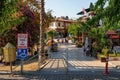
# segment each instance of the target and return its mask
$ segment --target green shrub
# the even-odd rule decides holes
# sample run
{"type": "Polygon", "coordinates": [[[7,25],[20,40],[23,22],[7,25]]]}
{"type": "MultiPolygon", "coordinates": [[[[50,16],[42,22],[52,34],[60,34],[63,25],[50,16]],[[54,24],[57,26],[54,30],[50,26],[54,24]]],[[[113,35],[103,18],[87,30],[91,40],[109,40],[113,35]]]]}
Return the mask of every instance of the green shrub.
{"type": "Polygon", "coordinates": [[[77,48],[78,47],[82,47],[83,46],[82,42],[75,42],[77,48]]]}

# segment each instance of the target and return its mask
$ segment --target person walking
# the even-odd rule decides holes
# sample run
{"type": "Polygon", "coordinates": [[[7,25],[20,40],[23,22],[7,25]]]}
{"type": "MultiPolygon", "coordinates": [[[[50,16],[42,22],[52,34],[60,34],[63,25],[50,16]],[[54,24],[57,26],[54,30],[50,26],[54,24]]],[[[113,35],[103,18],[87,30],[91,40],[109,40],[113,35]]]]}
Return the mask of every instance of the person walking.
{"type": "Polygon", "coordinates": [[[89,56],[90,54],[90,46],[88,45],[86,49],[86,56],[89,56]]]}
{"type": "Polygon", "coordinates": [[[46,43],[47,47],[47,53],[49,57],[51,57],[51,53],[49,52],[51,52],[52,44],[52,39],[48,40],[48,42],[46,43]]]}

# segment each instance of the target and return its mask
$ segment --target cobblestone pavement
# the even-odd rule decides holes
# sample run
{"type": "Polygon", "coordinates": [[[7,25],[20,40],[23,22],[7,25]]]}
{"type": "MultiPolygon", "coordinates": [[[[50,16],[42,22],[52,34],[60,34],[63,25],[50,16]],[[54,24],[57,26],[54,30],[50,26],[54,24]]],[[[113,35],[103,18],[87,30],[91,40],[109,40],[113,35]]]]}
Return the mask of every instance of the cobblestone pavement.
{"type": "Polygon", "coordinates": [[[83,49],[81,48],[75,48],[75,45],[60,45],[59,50],[58,52],[51,53],[51,59],[49,59],[49,63],[44,66],[43,69],[42,69],[38,71],[32,71],[24,72],[24,75],[20,75],[20,73],[16,71],[14,75],[11,75],[7,73],[0,73],[0,80],[9,80],[7,79],[16,80],[120,80],[120,70],[115,68],[115,66],[110,63],[109,64],[109,74],[107,75],[104,74],[104,71],[105,63],[99,62],[101,61],[94,59],[96,58],[90,57],[86,57],[83,52],[83,49]]]}
{"type": "Polygon", "coordinates": [[[120,80],[120,76],[119,72],[113,71],[111,71],[113,72],[107,75],[104,75],[103,72],[99,71],[92,72],[90,71],[78,71],[80,72],[76,71],[64,72],[43,72],[39,71],[37,72],[27,72],[23,74],[25,75],[20,75],[14,74],[16,75],[10,75],[6,74],[6,75],[1,74],[0,76],[0,80],[120,80]]]}
{"type": "MultiPolygon", "coordinates": [[[[83,69],[89,69],[93,70],[98,69],[104,69],[105,67],[105,62],[101,62],[101,61],[96,59],[96,58],[88,56],[85,55],[82,48],[78,49],[80,48],[76,48],[72,47],[71,48],[67,48],[69,49],[68,52],[68,63],[69,63],[71,67],[74,67],[69,69],[72,70],[73,69],[74,70],[78,70],[82,68],[83,69]]],[[[110,61],[108,65],[109,69],[114,69],[115,68],[115,64],[114,66],[110,61]]],[[[69,68],[69,65],[68,66],[69,68]]]]}
{"type": "MultiPolygon", "coordinates": [[[[63,50],[64,50],[65,55],[67,59],[67,64],[66,62],[68,70],[71,71],[75,71],[88,70],[92,70],[93,71],[97,69],[98,70],[99,69],[100,70],[104,70],[105,66],[105,62],[101,62],[101,61],[93,57],[88,56],[87,57],[83,51],[83,48],[76,48],[75,45],[71,45],[70,44],[66,45],[62,45],[61,48],[63,50]]],[[[120,65],[120,61],[109,61],[109,62],[108,66],[110,70],[117,70],[116,67],[118,65],[120,65]]]]}

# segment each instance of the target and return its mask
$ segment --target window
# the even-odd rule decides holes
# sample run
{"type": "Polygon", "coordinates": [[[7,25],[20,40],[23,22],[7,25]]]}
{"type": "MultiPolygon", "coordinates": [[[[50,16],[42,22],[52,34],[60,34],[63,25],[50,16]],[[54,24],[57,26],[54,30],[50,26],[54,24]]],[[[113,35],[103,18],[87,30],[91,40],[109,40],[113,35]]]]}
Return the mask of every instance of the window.
{"type": "Polygon", "coordinates": [[[58,26],[60,26],[60,22],[59,21],[58,26]]]}

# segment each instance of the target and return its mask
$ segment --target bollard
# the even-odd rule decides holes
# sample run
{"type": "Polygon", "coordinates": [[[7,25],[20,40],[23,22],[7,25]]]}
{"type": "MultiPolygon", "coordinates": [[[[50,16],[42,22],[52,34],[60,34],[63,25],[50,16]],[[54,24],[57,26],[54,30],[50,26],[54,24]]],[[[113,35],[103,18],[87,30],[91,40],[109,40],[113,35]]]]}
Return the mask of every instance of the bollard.
{"type": "Polygon", "coordinates": [[[106,61],[105,66],[104,75],[108,75],[108,64],[109,58],[109,54],[106,54],[106,61]]]}

